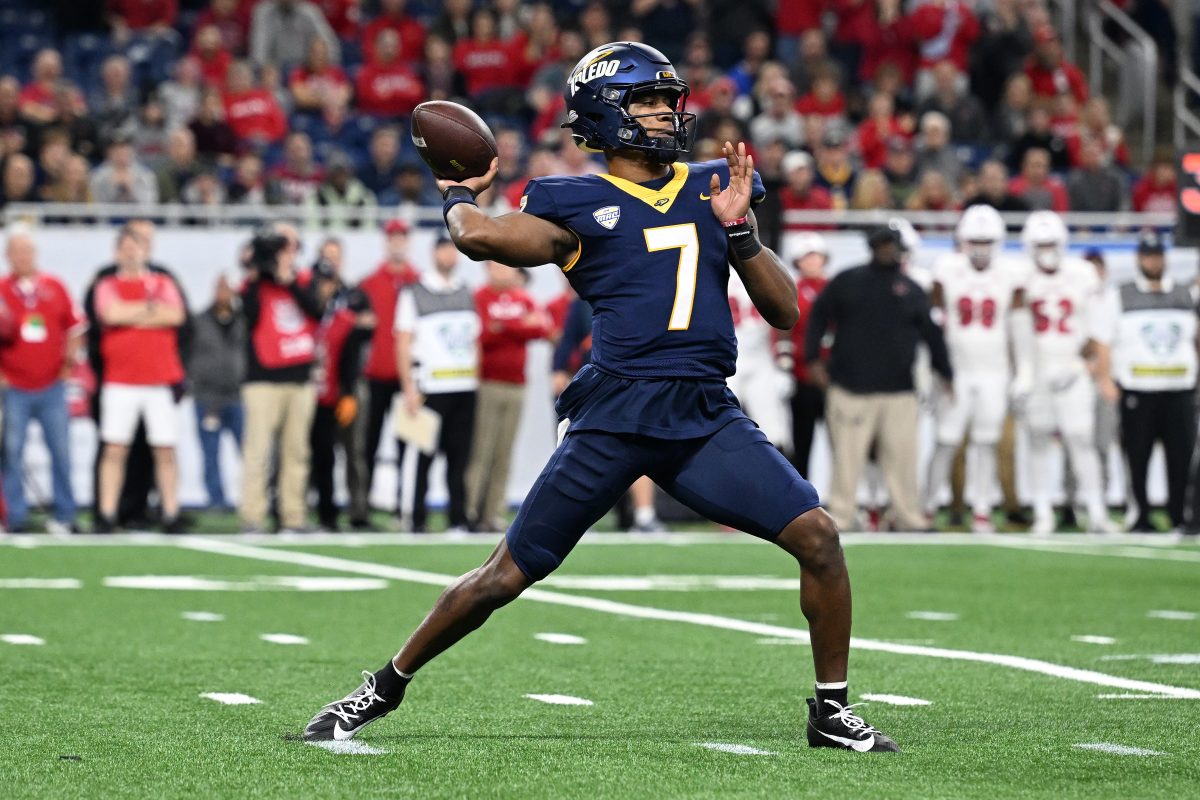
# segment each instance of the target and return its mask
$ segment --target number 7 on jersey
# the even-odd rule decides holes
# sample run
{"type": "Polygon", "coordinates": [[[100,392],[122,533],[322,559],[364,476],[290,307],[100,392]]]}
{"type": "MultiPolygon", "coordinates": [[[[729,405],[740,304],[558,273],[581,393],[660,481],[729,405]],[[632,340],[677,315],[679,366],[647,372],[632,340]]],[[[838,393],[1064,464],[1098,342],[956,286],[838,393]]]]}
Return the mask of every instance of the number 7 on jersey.
{"type": "Polygon", "coordinates": [[[699,249],[699,244],[695,223],[688,223],[644,229],[647,248],[650,253],[670,249],[680,249],[677,273],[677,284],[675,297],[667,330],[685,330],[689,328],[696,290],[699,249]]]}

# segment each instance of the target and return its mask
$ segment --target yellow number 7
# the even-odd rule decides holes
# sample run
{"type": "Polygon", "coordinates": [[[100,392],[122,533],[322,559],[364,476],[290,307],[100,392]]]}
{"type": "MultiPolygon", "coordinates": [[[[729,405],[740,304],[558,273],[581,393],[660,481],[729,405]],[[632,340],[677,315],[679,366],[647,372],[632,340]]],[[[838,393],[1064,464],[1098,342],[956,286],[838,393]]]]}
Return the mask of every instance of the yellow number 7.
{"type": "Polygon", "coordinates": [[[689,327],[696,292],[699,245],[695,223],[688,223],[644,229],[647,249],[651,252],[677,248],[681,250],[678,261],[676,294],[667,330],[685,330],[689,327]]]}

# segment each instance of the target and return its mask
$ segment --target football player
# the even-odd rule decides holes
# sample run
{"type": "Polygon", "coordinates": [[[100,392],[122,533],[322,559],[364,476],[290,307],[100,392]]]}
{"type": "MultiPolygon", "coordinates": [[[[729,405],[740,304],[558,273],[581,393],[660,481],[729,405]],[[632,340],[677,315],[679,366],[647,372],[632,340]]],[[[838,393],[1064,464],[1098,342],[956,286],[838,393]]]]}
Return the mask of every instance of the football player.
{"type": "Polygon", "coordinates": [[[969,206],[956,226],[955,237],[959,251],[941,256],[933,268],[932,306],[941,309],[947,344],[954,369],[953,393],[939,397],[937,412],[936,448],[930,463],[924,503],[927,514],[933,515],[939,491],[948,481],[956,452],[969,428],[970,434],[967,462],[972,498],[972,530],[977,533],[993,533],[991,498],[997,479],[996,448],[1002,433],[1010,384],[1010,328],[1016,335],[1019,346],[1028,349],[1032,334],[1024,297],[1025,276],[1020,266],[1001,257],[1006,230],[998,211],[988,205],[969,206]]]}
{"type": "Polygon", "coordinates": [[[817,680],[815,698],[808,699],[808,744],[863,752],[898,750],[892,740],[865,722],[848,702],[847,669],[851,621],[850,586],[836,527],[814,491],[742,411],[726,384],[738,355],[727,289],[731,263],[764,320],[777,329],[790,329],[798,315],[796,287],[776,255],[757,240],[751,204],[765,193],[743,144],[725,143],[723,160],[684,164],[695,115],[684,111],[689,89],[660,51],[639,43],[620,42],[601,46],[584,56],[567,79],[567,126],[579,147],[604,154],[609,172],[578,177],[540,177],[529,181],[519,212],[493,218],[478,208],[474,198],[496,178],[496,161],[487,175],[458,182],[440,181],[446,221],[453,241],[469,258],[532,267],[554,262],[594,310],[592,358],[558,399],[561,443],[528,494],[508,532],[484,564],[452,583],[398,653],[349,695],[322,708],[305,729],[306,739],[347,739],[398,706],[414,673],[558,567],[588,528],[604,514],[637,476],[648,475],[663,489],[708,518],[776,543],[800,563],[802,609],[809,623],[817,680]]]}
{"type": "Polygon", "coordinates": [[[791,379],[778,365],[774,354],[773,329],[761,316],[735,270],[729,276],[729,299],[737,342],[736,372],[728,379],[728,384],[748,415],[752,417],[773,445],[785,451],[791,447],[786,403],[791,389],[791,379]]]}
{"type": "Polygon", "coordinates": [[[1068,232],[1061,218],[1052,211],[1037,211],[1029,215],[1021,236],[1032,267],[1026,291],[1033,333],[1033,369],[1021,372],[1014,394],[1022,400],[1030,439],[1034,523],[1031,532],[1040,536],[1053,532],[1057,525],[1051,502],[1050,490],[1055,457],[1053,435],[1059,433],[1077,476],[1079,489],[1086,504],[1090,526],[1095,531],[1109,533],[1118,530],[1107,512],[1102,490],[1099,457],[1094,445],[1095,387],[1084,355],[1096,345],[1090,333],[1103,288],[1092,264],[1067,254],[1068,232]],[[1024,376],[1033,376],[1027,383],[1024,376]]]}

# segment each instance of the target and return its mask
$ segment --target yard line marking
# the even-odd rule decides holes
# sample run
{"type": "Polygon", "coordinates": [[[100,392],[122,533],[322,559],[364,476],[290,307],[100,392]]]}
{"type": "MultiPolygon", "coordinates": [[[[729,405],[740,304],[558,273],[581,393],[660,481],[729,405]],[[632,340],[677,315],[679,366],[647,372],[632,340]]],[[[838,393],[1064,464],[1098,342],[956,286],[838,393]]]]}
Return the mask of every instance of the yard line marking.
{"type": "Polygon", "coordinates": [[[1149,534],[1145,536],[1159,536],[1160,542],[1137,542],[1137,546],[1123,545],[1119,542],[1081,541],[1074,543],[1038,540],[1016,539],[1010,536],[982,537],[978,544],[1004,548],[1074,555],[1097,556],[1200,563],[1200,552],[1187,550],[1170,549],[1172,543],[1161,541],[1161,535],[1149,534]]]}
{"type": "Polygon", "coordinates": [[[226,617],[222,614],[202,611],[183,611],[181,617],[186,620],[201,622],[217,622],[224,621],[226,617]]]}
{"type": "Polygon", "coordinates": [[[918,698],[888,694],[861,694],[860,696],[863,700],[898,706],[927,706],[932,704],[931,701],[918,698]]]}
{"type": "Polygon", "coordinates": [[[245,694],[237,693],[206,692],[199,695],[200,697],[210,699],[222,704],[233,705],[245,705],[262,704],[261,700],[245,694]]]}
{"type": "Polygon", "coordinates": [[[1144,654],[1122,655],[1105,656],[1100,660],[1113,661],[1147,660],[1155,664],[1167,664],[1190,665],[1200,664],[1200,653],[1182,653],[1178,654],[1144,654]]]}
{"type": "Polygon", "coordinates": [[[4,634],[0,636],[0,640],[9,644],[18,645],[40,646],[45,644],[45,640],[39,637],[27,634],[4,634]]]}
{"type": "Polygon", "coordinates": [[[69,578],[49,579],[27,578],[15,578],[11,579],[0,579],[0,589],[41,589],[64,590],[78,589],[82,588],[82,582],[77,579],[69,578]]]}
{"type": "Polygon", "coordinates": [[[582,645],[588,643],[584,637],[568,634],[548,632],[534,634],[534,638],[538,640],[554,644],[565,645],[582,645]]]}
{"type": "Polygon", "coordinates": [[[338,755],[379,755],[386,754],[386,751],[373,747],[363,742],[351,739],[340,741],[312,741],[306,743],[338,755]]]}
{"type": "Polygon", "coordinates": [[[719,590],[742,591],[775,590],[799,591],[800,582],[798,578],[784,578],[772,576],[702,575],[552,575],[542,581],[543,585],[564,589],[576,589],[598,591],[676,591],[719,590]]]}
{"type": "Polygon", "coordinates": [[[532,693],[523,695],[526,698],[553,705],[586,706],[590,706],[594,705],[593,701],[583,698],[568,695],[556,694],[542,694],[532,693]]]}
{"type": "Polygon", "coordinates": [[[1167,700],[1177,700],[1182,698],[1156,694],[1143,694],[1122,693],[1118,694],[1102,694],[1096,695],[1096,699],[1144,699],[1167,700]]]}
{"type": "Polygon", "coordinates": [[[1191,612],[1172,610],[1152,610],[1147,613],[1147,618],[1183,621],[1190,621],[1198,619],[1197,613],[1191,612]]]}
{"type": "Polygon", "coordinates": [[[746,745],[740,744],[709,742],[696,743],[696,746],[701,747],[715,751],[739,755],[761,755],[768,756],[779,755],[775,752],[762,750],[746,745]]]}
{"type": "MultiPolygon", "coordinates": [[[[1111,688],[1154,693],[1190,699],[1200,699],[1200,690],[1120,677],[1019,656],[903,644],[853,637],[850,646],[863,650],[990,664],[1111,688]]],[[[762,637],[788,638],[807,643],[810,635],[805,630],[702,613],[670,610],[619,602],[611,600],[531,588],[520,596],[524,600],[578,608],[627,617],[682,623],[752,634],[762,637]]],[[[282,551],[196,537],[180,537],[176,544],[182,548],[235,557],[294,564],[336,571],[369,575],[443,588],[458,577],[411,569],[302,552],[282,551]]]]}
{"type": "Polygon", "coordinates": [[[223,592],[246,591],[284,591],[317,592],[368,591],[386,588],[388,582],[379,579],[355,577],[271,576],[259,576],[219,578],[188,575],[142,575],[138,576],[112,576],[103,578],[103,586],[111,588],[182,591],[218,591],[223,592]]]}
{"type": "Polygon", "coordinates": [[[1110,645],[1115,644],[1117,640],[1113,637],[1098,635],[1071,635],[1071,640],[1076,642],[1100,645],[1110,645]]]}
{"type": "Polygon", "coordinates": [[[911,619],[930,621],[957,621],[960,616],[956,613],[949,612],[929,611],[919,610],[907,612],[905,616],[911,619]]]}
{"type": "Polygon", "coordinates": [[[1119,755],[1154,756],[1169,755],[1166,753],[1148,749],[1125,746],[1120,744],[1104,743],[1076,743],[1071,746],[1080,749],[1090,750],[1119,755]]]}
{"type": "Polygon", "coordinates": [[[304,637],[290,634],[280,633],[267,633],[259,635],[261,640],[271,643],[283,645],[306,645],[310,643],[308,639],[304,637]]]}

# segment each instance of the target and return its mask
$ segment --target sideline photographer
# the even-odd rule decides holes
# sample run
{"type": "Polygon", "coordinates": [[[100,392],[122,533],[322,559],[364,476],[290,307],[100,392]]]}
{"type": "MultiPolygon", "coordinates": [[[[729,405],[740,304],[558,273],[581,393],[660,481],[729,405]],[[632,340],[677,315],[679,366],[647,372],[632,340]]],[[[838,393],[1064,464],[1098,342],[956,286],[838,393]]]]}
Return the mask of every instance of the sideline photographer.
{"type": "Polygon", "coordinates": [[[278,448],[278,526],[285,531],[308,529],[306,498],[309,475],[309,438],[315,405],[315,389],[309,377],[317,355],[316,337],[323,306],[310,290],[311,276],[306,273],[297,274],[295,266],[300,249],[299,233],[293,225],[278,223],[260,228],[251,243],[247,280],[241,296],[248,331],[246,377],[241,391],[245,415],[243,487],[240,512],[244,532],[263,532],[267,511],[272,447],[278,448]]]}

